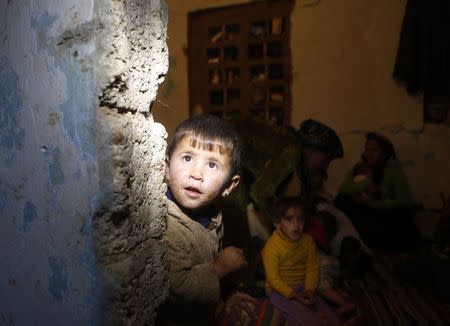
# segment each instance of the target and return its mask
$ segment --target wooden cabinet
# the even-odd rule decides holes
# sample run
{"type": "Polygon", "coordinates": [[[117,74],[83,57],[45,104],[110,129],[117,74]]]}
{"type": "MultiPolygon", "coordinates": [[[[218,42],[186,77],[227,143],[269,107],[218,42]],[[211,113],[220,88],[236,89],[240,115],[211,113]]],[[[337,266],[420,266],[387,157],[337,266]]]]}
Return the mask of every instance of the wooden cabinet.
{"type": "Polygon", "coordinates": [[[188,46],[189,102],[191,115],[197,112],[206,112],[224,117],[259,117],[279,124],[290,124],[291,97],[290,13],[295,3],[288,1],[262,1],[239,5],[203,10],[190,13],[188,19],[188,46]]]}

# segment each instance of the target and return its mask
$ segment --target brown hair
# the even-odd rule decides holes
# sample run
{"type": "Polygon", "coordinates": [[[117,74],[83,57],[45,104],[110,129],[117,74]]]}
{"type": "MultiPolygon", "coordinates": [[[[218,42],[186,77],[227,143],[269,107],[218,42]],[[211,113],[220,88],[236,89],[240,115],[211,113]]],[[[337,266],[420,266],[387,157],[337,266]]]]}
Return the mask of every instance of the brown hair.
{"type": "Polygon", "coordinates": [[[288,197],[283,197],[279,199],[278,199],[273,208],[273,223],[277,223],[286,216],[287,211],[292,207],[299,207],[302,211],[303,219],[306,223],[306,215],[307,217],[304,200],[302,197],[298,196],[290,196],[288,197]]]}
{"type": "Polygon", "coordinates": [[[236,173],[239,167],[241,158],[241,141],[239,135],[232,125],[225,120],[215,116],[207,114],[190,117],[183,121],[176,129],[172,140],[167,148],[167,154],[170,159],[176,147],[183,138],[190,137],[192,147],[202,148],[209,151],[213,151],[218,149],[221,154],[225,154],[231,157],[232,161],[232,174],[236,173]]]}

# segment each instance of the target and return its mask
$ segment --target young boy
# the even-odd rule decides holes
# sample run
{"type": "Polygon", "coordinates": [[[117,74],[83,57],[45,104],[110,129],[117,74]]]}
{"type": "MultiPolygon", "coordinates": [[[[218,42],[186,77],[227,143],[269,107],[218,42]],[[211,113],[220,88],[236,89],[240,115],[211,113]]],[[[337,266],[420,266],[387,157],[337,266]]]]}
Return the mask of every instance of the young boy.
{"type": "MultiPolygon", "coordinates": [[[[190,118],[181,123],[176,130],[172,142],[168,145],[166,178],[169,186],[168,193],[168,207],[167,226],[165,234],[168,243],[169,279],[170,290],[168,303],[161,308],[159,319],[161,324],[206,325],[212,323],[215,304],[220,300],[220,279],[226,275],[243,267],[247,264],[242,250],[232,246],[221,249],[223,233],[222,216],[216,205],[217,198],[228,196],[239,183],[240,178],[237,174],[240,158],[241,145],[238,133],[225,121],[212,115],[203,115],[190,118]]],[[[230,311],[239,306],[245,309],[248,302],[257,304],[256,300],[239,292],[231,297],[225,308],[230,311]]]]}

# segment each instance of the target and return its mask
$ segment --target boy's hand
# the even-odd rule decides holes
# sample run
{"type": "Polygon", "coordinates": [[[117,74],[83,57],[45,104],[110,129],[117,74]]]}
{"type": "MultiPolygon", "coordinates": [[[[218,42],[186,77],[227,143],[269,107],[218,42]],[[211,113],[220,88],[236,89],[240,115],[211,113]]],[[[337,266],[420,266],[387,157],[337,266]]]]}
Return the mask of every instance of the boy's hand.
{"type": "Polygon", "coordinates": [[[230,273],[235,271],[247,265],[247,262],[242,249],[232,246],[230,246],[225,248],[221,251],[217,257],[214,262],[214,267],[215,271],[219,278],[222,278],[230,273]]]}
{"type": "Polygon", "coordinates": [[[295,294],[293,298],[295,300],[296,300],[305,305],[314,305],[316,301],[316,298],[315,293],[308,291],[304,292],[295,294]]]}

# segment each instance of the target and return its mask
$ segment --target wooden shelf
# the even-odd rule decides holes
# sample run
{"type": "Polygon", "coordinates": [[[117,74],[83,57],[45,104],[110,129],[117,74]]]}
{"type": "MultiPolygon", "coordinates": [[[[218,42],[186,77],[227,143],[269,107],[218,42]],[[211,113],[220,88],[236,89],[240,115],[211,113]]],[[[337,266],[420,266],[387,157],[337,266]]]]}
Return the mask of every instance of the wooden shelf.
{"type": "Polygon", "coordinates": [[[294,4],[293,0],[272,2],[257,2],[194,12],[188,15],[188,67],[190,112],[199,107],[204,111],[224,117],[259,117],[274,121],[278,124],[290,124],[291,106],[291,91],[290,22],[289,18],[294,4]]]}

